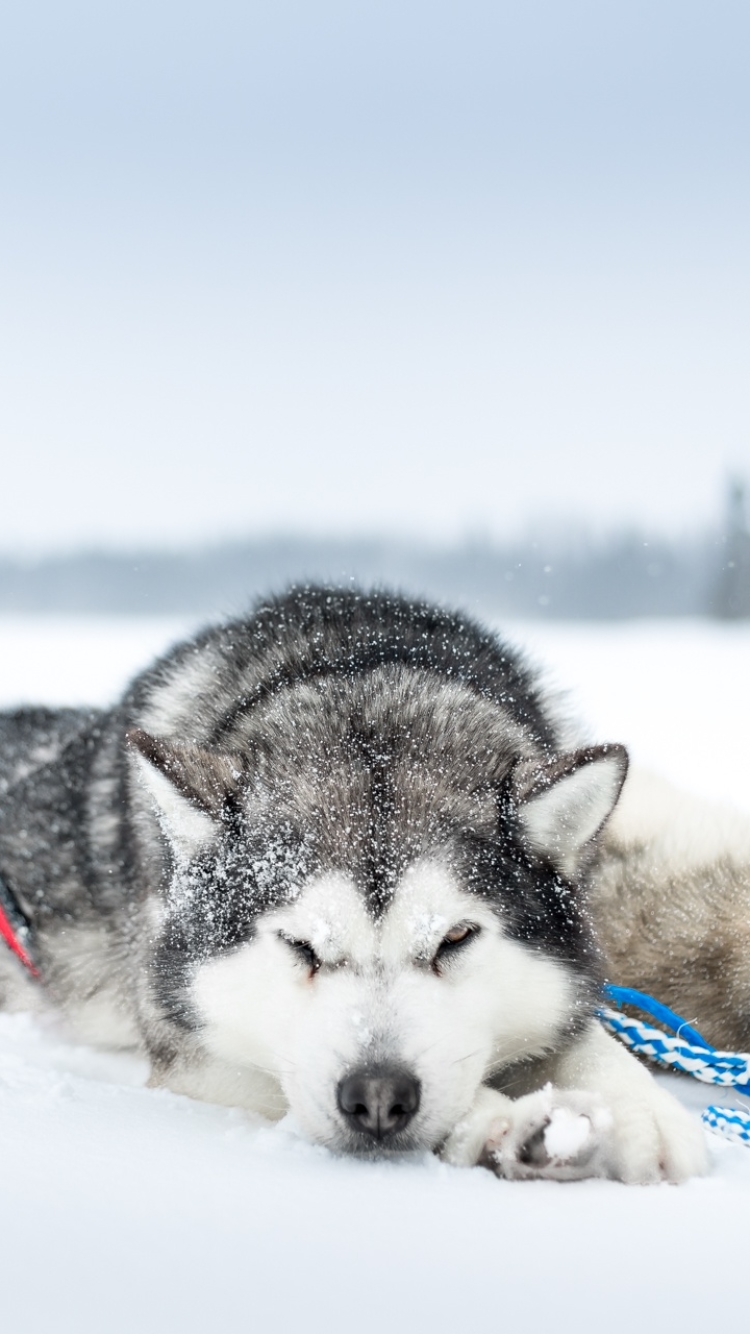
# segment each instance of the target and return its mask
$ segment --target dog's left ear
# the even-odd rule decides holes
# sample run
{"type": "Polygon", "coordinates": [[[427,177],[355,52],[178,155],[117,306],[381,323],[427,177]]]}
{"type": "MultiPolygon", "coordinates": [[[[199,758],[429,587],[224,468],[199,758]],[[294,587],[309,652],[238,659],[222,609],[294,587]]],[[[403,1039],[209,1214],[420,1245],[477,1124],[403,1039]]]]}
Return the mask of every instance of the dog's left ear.
{"type": "Polygon", "coordinates": [[[564,875],[575,876],[587,847],[599,832],[614,809],[627,774],[628,756],[624,746],[611,744],[586,748],[558,757],[545,766],[517,779],[517,810],[523,832],[533,852],[549,859],[564,875]]]}
{"type": "Polygon", "coordinates": [[[240,761],[233,756],[207,750],[200,747],[183,745],[155,737],[140,729],[132,729],[127,734],[127,741],[137,757],[139,774],[154,801],[164,830],[178,855],[189,858],[216,837],[220,815],[243,775],[240,761]]]}

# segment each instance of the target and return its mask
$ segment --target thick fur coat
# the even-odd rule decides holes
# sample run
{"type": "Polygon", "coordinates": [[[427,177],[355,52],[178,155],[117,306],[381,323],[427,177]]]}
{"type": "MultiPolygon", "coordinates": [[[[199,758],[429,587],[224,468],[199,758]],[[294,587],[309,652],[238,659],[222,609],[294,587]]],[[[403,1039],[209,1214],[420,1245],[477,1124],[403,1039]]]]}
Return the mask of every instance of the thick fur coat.
{"type": "Polygon", "coordinates": [[[431,1149],[455,1164],[483,1163],[505,1177],[610,1175],[626,1180],[682,1179],[706,1166],[700,1130],[634,1059],[601,1031],[594,1013],[607,955],[619,981],[646,981],[664,993],[659,977],[633,977],[628,888],[635,885],[636,916],[652,913],[660,874],[626,825],[601,838],[626,776],[627,756],[618,744],[568,750],[542,689],[519,655],[465,618],[388,594],[315,588],[297,590],[179,646],[135,682],[119,706],[107,712],[25,710],[0,719],[0,874],[28,922],[40,979],[31,979],[10,952],[0,954],[1,999],[10,1007],[54,1006],[89,1041],[142,1049],[150,1057],[153,1083],[276,1117],[290,1110],[307,1135],[340,1151],[360,1153],[431,1149]]]}

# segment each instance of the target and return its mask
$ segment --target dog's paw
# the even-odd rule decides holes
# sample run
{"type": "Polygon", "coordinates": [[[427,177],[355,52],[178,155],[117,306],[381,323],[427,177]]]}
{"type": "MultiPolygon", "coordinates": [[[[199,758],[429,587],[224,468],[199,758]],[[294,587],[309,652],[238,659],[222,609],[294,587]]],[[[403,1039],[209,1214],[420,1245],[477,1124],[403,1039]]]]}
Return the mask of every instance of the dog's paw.
{"type": "Polygon", "coordinates": [[[510,1123],[500,1120],[491,1127],[479,1160],[480,1165],[488,1167],[501,1177],[518,1180],[539,1178],[565,1181],[606,1175],[607,1148],[612,1126],[612,1115],[595,1095],[576,1091],[561,1091],[548,1086],[539,1092],[521,1099],[510,1123]]]}
{"type": "Polygon", "coordinates": [[[699,1120],[687,1111],[678,1100],[650,1079],[648,1087],[630,1095],[612,1099],[613,1123],[607,1161],[609,1177],[635,1184],[649,1184],[665,1181],[676,1184],[707,1172],[709,1164],[705,1133],[699,1120]]]}
{"type": "Polygon", "coordinates": [[[600,1177],[645,1184],[663,1180],[678,1182],[705,1172],[707,1164],[704,1132],[675,1099],[652,1084],[646,1096],[623,1099],[613,1110],[598,1094],[584,1090],[562,1090],[547,1084],[542,1090],[513,1101],[490,1090],[483,1090],[468,1116],[457,1126],[443,1148],[442,1155],[449,1163],[483,1165],[505,1179],[545,1179],[563,1181],[600,1177]]]}
{"type": "Polygon", "coordinates": [[[442,1151],[443,1159],[456,1164],[479,1164],[508,1179],[544,1178],[558,1180],[572,1180],[590,1176],[605,1175],[604,1165],[613,1118],[597,1095],[583,1091],[564,1091],[547,1085],[544,1089],[513,1101],[491,1090],[483,1089],[470,1113],[457,1125],[442,1151]]]}
{"type": "Polygon", "coordinates": [[[678,1183],[708,1171],[708,1159],[705,1133],[698,1119],[687,1111],[678,1100],[658,1084],[650,1072],[612,1036],[595,1023],[558,1062],[558,1080],[565,1088],[593,1090],[611,1112],[612,1123],[601,1158],[604,1169],[602,1175],[629,1183],[647,1184],[663,1181],[678,1183]]]}
{"type": "Polygon", "coordinates": [[[562,1181],[607,1175],[606,1166],[613,1122],[612,1115],[597,1095],[582,1091],[562,1091],[549,1085],[538,1092],[524,1097],[513,1104],[513,1115],[496,1118],[490,1126],[478,1162],[506,1179],[549,1179],[562,1181]]]}

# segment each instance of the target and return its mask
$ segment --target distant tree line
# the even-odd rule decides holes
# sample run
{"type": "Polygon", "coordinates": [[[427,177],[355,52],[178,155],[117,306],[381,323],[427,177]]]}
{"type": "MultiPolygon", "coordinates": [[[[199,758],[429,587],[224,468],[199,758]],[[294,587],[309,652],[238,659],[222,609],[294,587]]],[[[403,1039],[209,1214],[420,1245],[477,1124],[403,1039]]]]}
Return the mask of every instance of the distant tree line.
{"type": "Polygon", "coordinates": [[[726,518],[720,548],[721,559],[720,570],[713,586],[709,606],[710,612],[723,619],[750,619],[750,531],[748,524],[744,483],[735,478],[729,485],[726,518]]]}
{"type": "Polygon", "coordinates": [[[750,618],[750,542],[743,487],[735,481],[731,488],[722,532],[670,539],[648,537],[633,530],[596,539],[549,537],[496,543],[480,540],[447,549],[395,541],[359,540],[344,541],[278,536],[190,551],[119,554],[92,551],[25,562],[8,558],[0,560],[0,611],[217,615],[240,613],[258,596],[292,582],[320,580],[336,583],[386,584],[470,608],[483,615],[519,618],[618,619],[637,617],[710,616],[727,619],[750,618]]]}

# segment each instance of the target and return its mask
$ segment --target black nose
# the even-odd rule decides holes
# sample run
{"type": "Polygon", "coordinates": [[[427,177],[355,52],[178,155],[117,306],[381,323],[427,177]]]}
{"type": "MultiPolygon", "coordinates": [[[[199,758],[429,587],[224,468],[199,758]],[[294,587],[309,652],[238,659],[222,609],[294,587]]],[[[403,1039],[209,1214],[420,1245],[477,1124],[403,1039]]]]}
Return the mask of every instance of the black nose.
{"type": "Polygon", "coordinates": [[[404,1129],[418,1109],[420,1097],[420,1085],[418,1080],[401,1068],[388,1066],[360,1068],[339,1082],[337,1104],[351,1128],[378,1141],[385,1141],[404,1129]]]}

